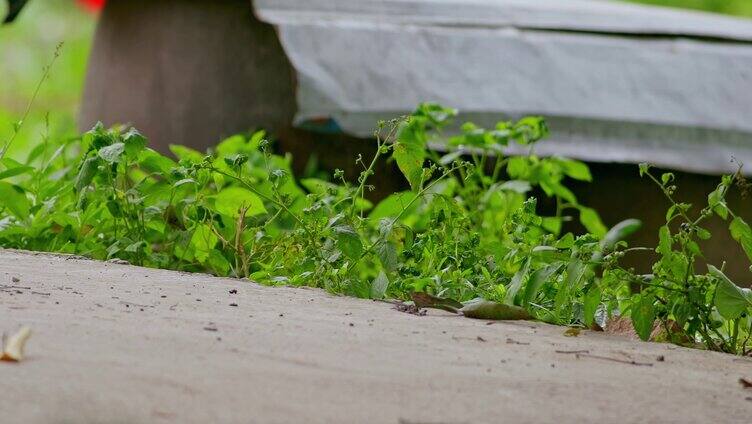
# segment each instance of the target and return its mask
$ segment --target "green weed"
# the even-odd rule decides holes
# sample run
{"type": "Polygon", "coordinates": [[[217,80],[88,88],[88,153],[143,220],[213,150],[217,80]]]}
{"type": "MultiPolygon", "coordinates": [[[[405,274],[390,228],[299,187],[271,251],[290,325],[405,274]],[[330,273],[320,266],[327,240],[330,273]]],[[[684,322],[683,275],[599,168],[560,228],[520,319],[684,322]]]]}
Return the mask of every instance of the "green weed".
{"type": "MultiPolygon", "coordinates": [[[[329,179],[295,179],[291,171],[289,156],[274,155],[264,132],[228,138],[206,153],[172,145],[175,160],[148,148],[146,139],[133,128],[97,126],[79,138],[38,144],[22,163],[8,158],[0,159],[0,242],[4,247],[78,254],[100,259],[119,258],[138,265],[246,278],[268,285],[307,285],[362,298],[409,300],[411,293],[424,292],[447,300],[457,310],[498,310],[561,325],[601,327],[613,316],[629,316],[642,339],[658,338],[689,345],[700,342],[710,349],[746,355],[750,350],[752,293],[735,285],[717,267],[698,274],[694,261],[701,255],[697,241],[709,236],[701,223],[713,213],[730,220],[731,235],[752,255],[752,229],[726,206],[725,195],[733,180],[726,176],[697,216],[691,216],[691,206],[673,202],[656,251],[661,255],[651,275],[639,275],[620,266],[619,259],[633,251],[623,240],[641,225],[629,219],[608,230],[593,209],[583,206],[566,186],[568,179],[590,181],[592,177],[586,164],[565,158],[535,156],[534,147],[549,132],[542,118],[531,117],[515,122],[502,122],[490,131],[468,123],[449,142],[449,151],[442,155],[427,146],[455,115],[457,111],[426,103],[409,116],[379,124],[374,136],[377,148],[374,158],[355,158],[364,169],[356,181],[347,181],[339,170],[329,179]],[[375,205],[366,196],[373,187],[377,162],[392,158],[409,183],[410,190],[394,194],[375,205]],[[557,208],[552,216],[539,215],[534,189],[553,199],[557,208]],[[562,232],[564,221],[577,217],[588,232],[579,236],[562,232]],[[503,155],[509,143],[528,147],[529,155],[511,157],[503,155]]],[[[673,200],[672,175],[656,178],[645,165],[640,170],[673,200]]]]}

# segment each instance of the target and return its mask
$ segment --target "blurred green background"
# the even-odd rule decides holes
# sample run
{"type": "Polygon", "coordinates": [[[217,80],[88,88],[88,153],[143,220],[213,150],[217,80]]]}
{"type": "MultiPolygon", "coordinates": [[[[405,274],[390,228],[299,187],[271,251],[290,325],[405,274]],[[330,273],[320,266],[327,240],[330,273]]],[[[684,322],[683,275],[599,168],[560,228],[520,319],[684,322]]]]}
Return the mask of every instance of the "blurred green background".
{"type": "MultiPolygon", "coordinates": [[[[26,151],[41,140],[47,134],[52,138],[71,136],[76,133],[75,120],[82,89],[87,59],[97,16],[75,5],[75,0],[31,0],[17,21],[13,25],[0,26],[0,146],[4,145],[13,133],[14,124],[21,118],[33,93],[43,74],[45,66],[52,60],[57,43],[64,42],[60,56],[55,63],[48,80],[44,82],[29,115],[9,152],[12,157],[23,158],[26,151]]],[[[752,0],[631,0],[635,2],[676,7],[682,7],[743,16],[752,17],[752,0]]],[[[6,1],[0,0],[0,16],[5,16],[6,1]]]]}

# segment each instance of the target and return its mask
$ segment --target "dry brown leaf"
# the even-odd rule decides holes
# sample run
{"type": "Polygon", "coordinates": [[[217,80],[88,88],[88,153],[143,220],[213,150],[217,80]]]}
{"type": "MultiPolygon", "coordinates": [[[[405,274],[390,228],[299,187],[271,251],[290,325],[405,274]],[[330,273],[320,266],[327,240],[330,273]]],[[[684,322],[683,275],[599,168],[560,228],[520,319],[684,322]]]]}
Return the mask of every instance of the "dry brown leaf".
{"type": "Polygon", "coordinates": [[[17,332],[8,338],[7,341],[3,347],[2,355],[0,357],[0,361],[17,362],[21,361],[23,357],[24,348],[27,341],[31,335],[31,331],[29,327],[23,327],[17,332]]]}
{"type": "Polygon", "coordinates": [[[568,328],[563,334],[564,336],[569,337],[576,337],[580,335],[581,330],[579,328],[571,327],[573,328],[568,328]]]}

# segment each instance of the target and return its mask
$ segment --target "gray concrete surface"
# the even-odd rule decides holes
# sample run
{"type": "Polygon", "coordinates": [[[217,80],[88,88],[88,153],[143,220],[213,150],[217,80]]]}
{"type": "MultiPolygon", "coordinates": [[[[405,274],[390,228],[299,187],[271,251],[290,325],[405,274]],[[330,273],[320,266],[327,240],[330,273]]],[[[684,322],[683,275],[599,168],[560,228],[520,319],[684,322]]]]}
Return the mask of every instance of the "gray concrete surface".
{"type": "Polygon", "coordinates": [[[603,333],[584,332],[578,337],[563,337],[564,328],[529,322],[492,323],[432,312],[424,318],[395,311],[390,304],[331,296],[318,290],[262,287],[248,282],[52,256],[0,250],[0,331],[9,333],[27,324],[34,332],[27,346],[27,359],[19,363],[0,363],[0,422],[5,423],[362,423],[576,423],[645,422],[748,423],[752,414],[752,390],[741,388],[739,378],[752,378],[752,359],[658,344],[638,342],[603,333]],[[601,358],[629,361],[650,365],[634,365],[601,358]],[[588,351],[590,356],[565,352],[588,351]]]}

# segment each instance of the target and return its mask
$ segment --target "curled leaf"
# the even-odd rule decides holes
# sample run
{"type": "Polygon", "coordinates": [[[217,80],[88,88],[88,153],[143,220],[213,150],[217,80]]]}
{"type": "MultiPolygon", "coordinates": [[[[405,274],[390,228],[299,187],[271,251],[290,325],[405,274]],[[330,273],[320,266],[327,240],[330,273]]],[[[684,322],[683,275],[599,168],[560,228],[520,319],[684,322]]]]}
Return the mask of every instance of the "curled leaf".
{"type": "Polygon", "coordinates": [[[460,310],[466,317],[470,318],[488,320],[528,320],[534,318],[525,309],[517,306],[499,303],[482,299],[467,302],[460,310]]]}
{"type": "Polygon", "coordinates": [[[414,292],[410,295],[417,308],[431,308],[444,310],[449,312],[456,313],[465,306],[461,303],[452,299],[447,299],[434,296],[424,292],[414,292]]]}
{"type": "Polygon", "coordinates": [[[31,331],[29,327],[23,327],[17,332],[8,338],[3,348],[2,355],[0,355],[0,361],[17,362],[21,361],[23,357],[24,348],[27,341],[31,335],[31,331]]]}

